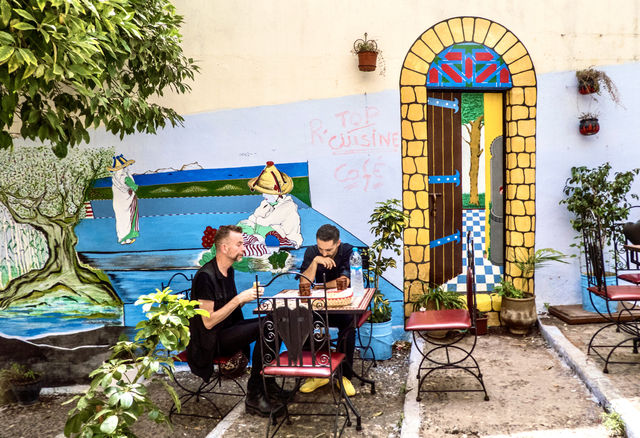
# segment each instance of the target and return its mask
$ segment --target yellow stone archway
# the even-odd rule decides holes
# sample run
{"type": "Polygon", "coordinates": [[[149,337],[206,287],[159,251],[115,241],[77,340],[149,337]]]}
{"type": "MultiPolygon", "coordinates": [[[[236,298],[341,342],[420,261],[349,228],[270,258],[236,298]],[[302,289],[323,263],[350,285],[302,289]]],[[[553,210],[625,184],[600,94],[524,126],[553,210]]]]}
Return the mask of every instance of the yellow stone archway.
{"type": "MultiPolygon", "coordinates": [[[[498,23],[480,17],[455,17],[443,21],[430,28],[415,41],[405,58],[400,77],[403,188],[403,208],[410,218],[409,224],[404,233],[404,290],[405,316],[411,311],[411,298],[422,292],[415,280],[428,281],[430,266],[429,254],[428,149],[426,110],[427,98],[427,72],[435,56],[452,44],[470,42],[481,44],[493,50],[503,58],[511,74],[513,87],[505,93],[504,131],[505,177],[505,277],[514,281],[516,286],[521,286],[523,280],[515,263],[516,247],[531,251],[535,244],[535,171],[537,82],[534,68],[527,50],[514,34],[498,23]]],[[[532,278],[528,290],[535,291],[532,278]]]]}

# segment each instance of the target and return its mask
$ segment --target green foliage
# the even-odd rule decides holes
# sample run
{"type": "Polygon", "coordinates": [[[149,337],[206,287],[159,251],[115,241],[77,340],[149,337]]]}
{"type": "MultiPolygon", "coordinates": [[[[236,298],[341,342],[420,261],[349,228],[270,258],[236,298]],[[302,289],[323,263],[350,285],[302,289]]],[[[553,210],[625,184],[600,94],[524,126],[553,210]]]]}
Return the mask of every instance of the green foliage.
{"type": "MultiPolygon", "coordinates": [[[[569,212],[573,213],[574,217],[571,221],[572,226],[579,234],[586,228],[597,223],[601,226],[601,231],[607,243],[611,243],[614,224],[621,222],[628,217],[630,205],[627,196],[636,175],[640,172],[639,167],[625,172],[615,172],[612,180],[609,176],[612,167],[608,162],[596,168],[588,168],[584,166],[571,168],[571,177],[567,179],[563,192],[566,198],[559,202],[565,204],[569,212]]],[[[639,199],[637,194],[633,193],[629,196],[633,199],[639,199]]]]}
{"type": "Polygon", "coordinates": [[[370,231],[376,238],[367,252],[369,259],[369,275],[376,291],[382,298],[376,300],[374,295],[374,304],[371,319],[376,322],[384,322],[391,319],[391,309],[388,302],[379,291],[379,279],[387,269],[396,267],[396,261],[394,257],[384,257],[382,252],[391,251],[400,257],[402,245],[401,241],[402,233],[408,222],[408,217],[401,209],[401,205],[399,199],[391,199],[383,202],[378,202],[368,222],[372,226],[370,231]]]}
{"type": "Polygon", "coordinates": [[[40,379],[40,375],[33,370],[27,366],[22,364],[16,363],[11,363],[11,365],[7,368],[0,370],[0,380],[5,381],[16,383],[27,383],[36,381],[40,379]]]}
{"type": "Polygon", "coordinates": [[[377,42],[375,40],[371,40],[367,39],[367,33],[364,34],[364,39],[357,39],[354,43],[352,53],[356,54],[361,52],[370,51],[378,53],[380,52],[377,46],[377,42]]]}
{"type": "MultiPolygon", "coordinates": [[[[168,287],[161,291],[156,288],[156,293],[140,296],[135,305],[142,305],[147,318],[136,325],[137,332],[134,341],[120,340],[112,349],[112,356],[88,376],[92,378],[90,386],[84,395],[75,397],[65,403],[77,402],[75,407],[71,409],[65,425],[64,434],[68,437],[134,437],[131,427],[144,414],[157,423],[169,423],[169,418],[149,397],[147,387],[152,381],[159,378],[159,372],[173,372],[174,368],[173,352],[185,350],[189,340],[188,319],[196,315],[208,316],[208,312],[196,308],[199,302],[186,300],[172,292],[168,287]]],[[[166,383],[164,379],[160,380],[179,408],[179,401],[174,389],[166,383]]]]}
{"type": "Polygon", "coordinates": [[[609,432],[609,436],[614,437],[624,437],[626,433],[626,429],[625,424],[620,415],[617,412],[613,411],[609,413],[604,412],[601,414],[601,418],[605,427],[609,432]]]}
{"type": "Polygon", "coordinates": [[[184,120],[174,110],[149,102],[154,96],[162,96],[165,89],[181,94],[191,89],[185,82],[192,79],[198,69],[193,60],[185,57],[180,46],[181,37],[178,30],[183,21],[169,0],[109,0],[97,1],[75,0],[0,0],[0,141],[0,148],[12,147],[14,136],[51,143],[57,157],[65,157],[68,147],[90,139],[88,129],[102,125],[109,131],[122,137],[137,131],[154,133],[168,122],[175,126],[184,120]]]}
{"type": "Polygon", "coordinates": [[[493,292],[497,294],[502,297],[514,298],[518,299],[525,298],[523,290],[518,289],[509,281],[502,279],[500,283],[494,287],[493,292]]]}
{"type": "Polygon", "coordinates": [[[461,122],[463,125],[474,121],[479,117],[484,114],[484,93],[463,93],[461,97],[461,122]]]}
{"type": "Polygon", "coordinates": [[[525,294],[532,293],[529,289],[529,279],[531,279],[536,269],[546,266],[551,262],[567,263],[567,256],[561,252],[550,248],[543,248],[536,251],[528,251],[523,248],[519,248],[515,264],[521,272],[523,279],[523,290],[516,288],[512,282],[503,279],[499,285],[495,286],[494,290],[500,297],[517,298],[525,298],[525,294]]]}
{"type": "Polygon", "coordinates": [[[458,292],[446,290],[441,286],[432,285],[430,286],[426,283],[421,281],[423,293],[417,297],[415,302],[413,304],[413,310],[415,311],[431,309],[439,310],[444,309],[462,309],[466,307],[465,301],[458,292]]]}
{"type": "Polygon", "coordinates": [[[285,268],[287,258],[289,257],[289,253],[285,251],[279,251],[274,253],[268,258],[268,259],[271,264],[272,268],[275,270],[277,269],[281,269],[285,268]]]}

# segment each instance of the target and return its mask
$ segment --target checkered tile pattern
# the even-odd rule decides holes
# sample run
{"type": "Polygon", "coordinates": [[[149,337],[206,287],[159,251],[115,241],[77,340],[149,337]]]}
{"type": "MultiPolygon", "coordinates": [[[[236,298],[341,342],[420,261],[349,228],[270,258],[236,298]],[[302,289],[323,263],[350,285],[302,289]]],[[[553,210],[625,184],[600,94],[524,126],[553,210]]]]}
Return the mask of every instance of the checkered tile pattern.
{"type": "Polygon", "coordinates": [[[485,210],[481,209],[468,209],[463,211],[463,243],[462,247],[463,255],[463,273],[446,283],[447,290],[450,290],[462,292],[466,291],[466,268],[467,264],[466,255],[466,239],[467,231],[471,231],[474,244],[474,253],[476,273],[476,290],[479,292],[485,292],[492,291],[495,284],[499,283],[502,277],[504,267],[492,265],[489,259],[484,257],[485,239],[485,210]]]}

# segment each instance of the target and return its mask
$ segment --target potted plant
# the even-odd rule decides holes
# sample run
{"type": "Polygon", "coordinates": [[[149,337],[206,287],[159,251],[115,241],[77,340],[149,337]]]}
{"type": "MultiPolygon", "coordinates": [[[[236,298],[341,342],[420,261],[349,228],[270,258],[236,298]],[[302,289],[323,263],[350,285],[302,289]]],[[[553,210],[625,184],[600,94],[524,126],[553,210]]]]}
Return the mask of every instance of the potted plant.
{"type": "MultiPolygon", "coordinates": [[[[594,220],[600,225],[604,245],[612,246],[613,239],[621,236],[613,231],[615,226],[627,219],[631,205],[627,198],[639,199],[638,195],[634,193],[628,195],[635,177],[640,171],[639,167],[625,172],[615,172],[612,179],[610,175],[611,165],[607,162],[597,167],[591,169],[585,166],[571,167],[571,176],[567,179],[563,192],[565,197],[559,204],[565,204],[568,211],[575,216],[570,220],[573,229],[578,233],[576,237],[580,243],[583,231],[587,227],[595,225],[594,220]]],[[[583,309],[594,312],[587,288],[587,276],[582,274],[582,285],[583,309]]],[[[607,284],[615,284],[615,275],[612,271],[607,280],[607,284]]],[[[612,259],[608,261],[609,269],[616,271],[610,265],[616,261],[616,255],[611,253],[612,259]]],[[[596,303],[600,300],[603,306],[604,301],[595,297],[596,303]]],[[[575,248],[581,244],[573,244],[575,248]]]]}
{"type": "MultiPolygon", "coordinates": [[[[392,257],[386,257],[383,253],[391,251],[397,256],[401,256],[402,240],[402,233],[408,222],[408,217],[401,209],[399,199],[393,199],[382,202],[378,202],[368,222],[372,226],[370,230],[376,239],[366,251],[369,261],[369,269],[368,273],[370,282],[375,289],[372,308],[372,314],[369,319],[370,325],[365,324],[360,329],[361,338],[367,339],[371,338],[371,346],[376,359],[387,359],[391,357],[393,340],[391,333],[391,307],[389,301],[380,290],[379,283],[381,276],[387,269],[396,267],[396,259],[392,257]]],[[[371,350],[365,349],[363,358],[372,359],[371,350]]]]}
{"type": "Polygon", "coordinates": [[[41,375],[25,365],[13,363],[8,368],[0,369],[0,381],[3,387],[7,385],[18,402],[23,405],[35,404],[38,400],[42,385],[41,375]]]}
{"type": "Polygon", "coordinates": [[[537,322],[537,314],[534,295],[529,289],[535,270],[544,266],[550,262],[557,262],[566,263],[564,254],[551,248],[546,248],[527,252],[524,248],[520,248],[516,265],[520,271],[522,276],[517,287],[510,281],[504,279],[494,288],[494,292],[502,297],[500,316],[501,321],[506,325],[511,333],[524,335],[537,322]]]}
{"type": "MultiPolygon", "coordinates": [[[[455,291],[450,291],[445,289],[440,285],[427,285],[425,282],[421,281],[423,293],[417,296],[413,304],[413,311],[420,311],[448,309],[462,309],[466,307],[465,301],[459,293],[455,291]]],[[[444,338],[447,334],[446,330],[440,331],[430,331],[428,335],[438,338],[444,338]]]]}
{"type": "Polygon", "coordinates": [[[599,132],[600,128],[597,113],[582,113],[579,117],[580,122],[579,127],[579,131],[581,134],[586,136],[593,135],[599,132]]]}
{"type": "Polygon", "coordinates": [[[381,52],[378,48],[376,41],[367,39],[367,33],[364,33],[364,39],[357,39],[354,43],[352,52],[358,56],[359,63],[358,66],[359,70],[367,72],[375,71],[378,56],[381,52]]]}
{"type": "Polygon", "coordinates": [[[619,94],[617,88],[609,76],[604,72],[590,67],[590,68],[579,70],[575,73],[578,81],[578,89],[579,93],[584,95],[591,94],[600,94],[603,86],[606,89],[611,98],[616,104],[620,104],[619,94]]]}

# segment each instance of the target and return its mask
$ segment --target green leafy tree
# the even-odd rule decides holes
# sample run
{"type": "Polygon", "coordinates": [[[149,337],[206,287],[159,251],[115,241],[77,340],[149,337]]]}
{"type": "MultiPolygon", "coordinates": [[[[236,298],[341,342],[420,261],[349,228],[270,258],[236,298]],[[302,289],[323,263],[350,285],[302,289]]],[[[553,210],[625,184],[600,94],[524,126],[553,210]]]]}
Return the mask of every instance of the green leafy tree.
{"type": "Polygon", "coordinates": [[[470,166],[469,174],[470,188],[470,198],[469,203],[473,205],[479,205],[479,198],[478,181],[480,160],[483,150],[480,143],[481,137],[481,129],[483,124],[484,112],[484,95],[481,93],[464,93],[462,96],[462,107],[461,122],[467,131],[469,138],[466,142],[469,146],[470,166]]]}
{"type": "Polygon", "coordinates": [[[0,0],[0,148],[12,147],[15,136],[50,144],[58,157],[64,157],[69,147],[90,139],[89,129],[102,125],[109,131],[122,137],[137,131],[154,133],[168,122],[175,126],[184,120],[174,110],[149,102],[150,98],[161,96],[166,89],[183,94],[191,89],[185,82],[192,79],[197,67],[192,59],[184,57],[180,44],[179,27],[183,21],[169,0],[0,0]]]}
{"type": "Polygon", "coordinates": [[[113,149],[72,149],[64,159],[58,159],[48,147],[18,147],[13,152],[0,150],[0,201],[6,208],[15,222],[29,225],[42,233],[46,238],[49,256],[43,266],[11,280],[4,290],[0,290],[0,310],[12,304],[39,299],[50,301],[52,297],[71,297],[75,306],[84,303],[96,305],[121,307],[122,303],[105,276],[79,262],[75,248],[77,238],[74,228],[84,216],[83,204],[89,189],[94,180],[107,174],[106,166],[111,163],[113,149]]]}

